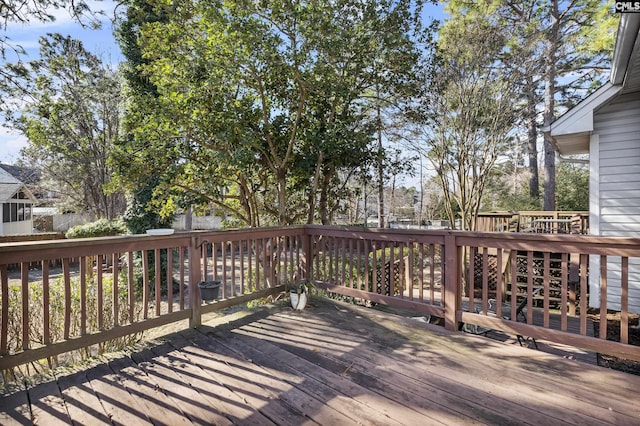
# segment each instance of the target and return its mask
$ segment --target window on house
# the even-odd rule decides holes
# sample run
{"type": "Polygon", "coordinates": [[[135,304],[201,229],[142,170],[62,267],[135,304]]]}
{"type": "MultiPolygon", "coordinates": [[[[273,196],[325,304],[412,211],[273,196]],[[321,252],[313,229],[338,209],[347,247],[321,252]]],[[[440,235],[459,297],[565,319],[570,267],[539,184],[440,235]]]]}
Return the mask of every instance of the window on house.
{"type": "Polygon", "coordinates": [[[3,216],[2,221],[5,223],[21,221],[27,221],[32,219],[32,206],[27,203],[3,203],[3,216]]]}

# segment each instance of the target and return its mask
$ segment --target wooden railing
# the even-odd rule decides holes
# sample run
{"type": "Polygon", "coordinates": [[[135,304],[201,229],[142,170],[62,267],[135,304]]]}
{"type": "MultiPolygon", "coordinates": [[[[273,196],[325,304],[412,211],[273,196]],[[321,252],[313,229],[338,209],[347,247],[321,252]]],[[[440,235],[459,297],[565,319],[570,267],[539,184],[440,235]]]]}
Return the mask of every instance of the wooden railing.
{"type": "Polygon", "coordinates": [[[480,213],[476,220],[476,231],[483,232],[530,232],[536,230],[536,222],[545,220],[552,221],[572,221],[564,226],[558,227],[558,222],[553,226],[549,227],[550,233],[562,233],[585,234],[589,234],[589,213],[585,211],[520,211],[516,212],[498,212],[480,213]]]}
{"type": "Polygon", "coordinates": [[[479,233],[452,231],[359,230],[315,227],[307,227],[311,276],[322,288],[348,296],[394,306],[444,318],[446,328],[457,331],[461,323],[469,323],[518,335],[528,336],[640,361],[640,346],[629,345],[629,291],[634,269],[640,262],[640,239],[575,235],[511,233],[479,233]],[[588,273],[595,260],[600,274],[598,295],[590,295],[588,273]],[[610,334],[606,324],[614,322],[608,318],[608,308],[619,312],[619,336],[610,334]],[[526,297],[526,322],[517,322],[516,307],[526,297]],[[598,309],[589,309],[589,296],[600,300],[598,309]],[[619,296],[613,297],[606,289],[615,284],[619,296]],[[599,329],[594,337],[594,323],[599,329]]]}
{"type": "Polygon", "coordinates": [[[92,346],[181,320],[188,320],[192,326],[200,324],[202,314],[282,292],[286,281],[296,279],[303,274],[300,254],[303,228],[265,229],[240,231],[179,233],[171,236],[132,236],[5,244],[0,244],[0,370],[82,349],[86,351],[92,346]],[[202,304],[197,283],[207,280],[221,280],[221,300],[216,303],[202,304]]]}
{"type": "Polygon", "coordinates": [[[629,344],[631,270],[640,262],[640,239],[567,235],[398,230],[307,226],[214,232],[179,233],[171,236],[135,236],[28,243],[0,244],[0,370],[73,351],[177,321],[188,320],[191,326],[199,325],[203,314],[282,292],[286,284],[309,278],[320,288],[349,297],[389,305],[442,318],[446,328],[457,331],[462,322],[574,346],[640,361],[640,347],[629,344]],[[201,302],[197,283],[214,279],[222,281],[220,299],[211,303],[201,302]],[[610,341],[607,308],[619,310],[620,334],[610,341]],[[528,297],[525,323],[513,320],[517,303],[537,290],[536,297],[528,297]],[[598,295],[589,294],[589,268],[600,272],[598,295]],[[589,296],[600,301],[599,310],[588,310],[589,296]],[[605,290],[614,285],[621,287],[615,298],[605,290]],[[599,331],[594,337],[593,320],[599,324],[599,331]],[[22,265],[15,272],[9,265],[22,265]]]}

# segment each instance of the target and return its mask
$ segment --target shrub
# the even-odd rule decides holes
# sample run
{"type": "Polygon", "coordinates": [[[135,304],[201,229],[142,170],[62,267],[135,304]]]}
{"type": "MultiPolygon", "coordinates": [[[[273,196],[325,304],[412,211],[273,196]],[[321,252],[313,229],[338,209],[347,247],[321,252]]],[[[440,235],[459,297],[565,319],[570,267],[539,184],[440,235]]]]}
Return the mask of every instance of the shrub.
{"type": "Polygon", "coordinates": [[[100,219],[94,222],[82,225],[75,226],[69,229],[66,234],[66,238],[72,239],[73,238],[84,238],[123,235],[127,233],[127,228],[121,220],[116,220],[100,219]]]}
{"type": "MultiPolygon", "coordinates": [[[[129,312],[128,286],[125,280],[118,280],[118,300],[113,301],[113,278],[109,275],[105,275],[102,281],[103,291],[102,306],[103,328],[108,329],[114,327],[113,304],[118,303],[118,323],[123,324],[140,320],[142,313],[142,305],[136,301],[134,308],[134,317],[130,319],[129,312]]],[[[50,282],[49,291],[49,336],[51,342],[61,342],[64,337],[64,320],[65,308],[64,279],[60,277],[50,282]]],[[[33,348],[45,342],[44,330],[43,289],[42,281],[29,282],[28,292],[29,302],[28,312],[29,324],[29,338],[33,348]]],[[[22,346],[22,296],[21,283],[9,285],[9,304],[7,325],[9,334],[8,353],[20,352],[22,346]]],[[[49,367],[87,359],[92,356],[112,350],[119,350],[138,341],[141,335],[136,334],[104,342],[92,348],[85,348],[81,350],[50,358],[46,360],[49,367]]],[[[98,316],[98,287],[96,281],[89,279],[86,288],[86,310],[87,314],[86,333],[94,333],[99,331],[98,316]]],[[[70,281],[71,295],[71,317],[69,333],[71,338],[81,336],[81,316],[80,277],[72,277],[70,281]]],[[[19,367],[11,371],[2,371],[4,380],[30,375],[28,364],[26,374],[19,367]]],[[[36,368],[37,364],[31,363],[32,368],[36,368]]]]}

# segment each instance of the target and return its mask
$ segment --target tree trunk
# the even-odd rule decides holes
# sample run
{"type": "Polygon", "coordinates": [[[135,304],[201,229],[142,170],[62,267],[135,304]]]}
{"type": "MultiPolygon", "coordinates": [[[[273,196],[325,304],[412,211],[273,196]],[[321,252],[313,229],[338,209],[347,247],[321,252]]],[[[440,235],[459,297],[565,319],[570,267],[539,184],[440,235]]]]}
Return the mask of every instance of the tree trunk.
{"type": "Polygon", "coordinates": [[[286,171],[282,168],[278,170],[278,223],[282,226],[287,225],[286,214],[286,171]]]}
{"type": "Polygon", "coordinates": [[[384,180],[383,157],[382,135],[381,126],[380,108],[379,105],[377,109],[378,119],[378,157],[377,161],[378,173],[378,227],[385,227],[384,214],[384,180]]]}
{"type": "MultiPolygon", "coordinates": [[[[559,19],[558,4],[557,0],[553,0],[550,5],[549,13],[550,15],[551,28],[549,32],[547,43],[547,59],[545,81],[545,96],[544,127],[550,126],[554,119],[555,98],[554,100],[556,86],[555,86],[559,32],[559,19]]],[[[550,211],[555,210],[555,150],[553,146],[551,137],[549,133],[545,133],[544,140],[544,168],[545,172],[544,199],[543,209],[550,211]]]]}
{"type": "Polygon", "coordinates": [[[528,151],[530,178],[529,181],[529,194],[532,199],[538,199],[540,194],[539,189],[538,153],[537,146],[536,100],[534,83],[532,76],[527,76],[527,84],[528,88],[527,93],[527,106],[526,113],[527,117],[528,141],[528,151]]]}

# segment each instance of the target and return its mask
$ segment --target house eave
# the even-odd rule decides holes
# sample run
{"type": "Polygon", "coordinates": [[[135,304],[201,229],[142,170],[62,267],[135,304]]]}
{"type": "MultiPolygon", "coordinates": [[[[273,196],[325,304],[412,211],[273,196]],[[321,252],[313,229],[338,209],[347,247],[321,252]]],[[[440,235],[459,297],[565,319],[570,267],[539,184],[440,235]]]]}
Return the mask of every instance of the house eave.
{"type": "Polygon", "coordinates": [[[640,14],[628,13],[630,14],[622,14],[619,24],[614,53],[611,66],[610,82],[615,85],[619,85],[623,83],[625,79],[633,50],[636,43],[637,36],[640,29],[640,14]]]}
{"type": "Polygon", "coordinates": [[[613,85],[609,81],[595,92],[586,98],[555,121],[548,127],[544,130],[549,132],[555,143],[558,152],[562,155],[569,155],[589,153],[589,145],[590,135],[593,130],[593,122],[594,112],[609,102],[618,95],[623,86],[619,85],[613,85]]]}

